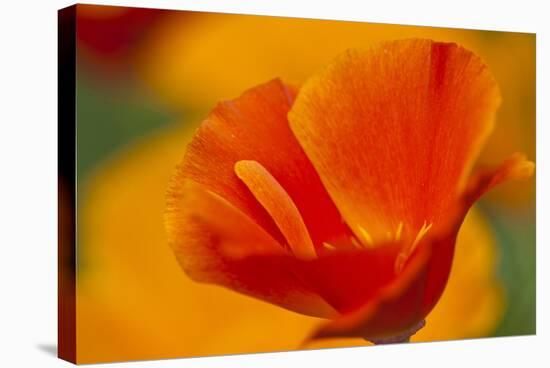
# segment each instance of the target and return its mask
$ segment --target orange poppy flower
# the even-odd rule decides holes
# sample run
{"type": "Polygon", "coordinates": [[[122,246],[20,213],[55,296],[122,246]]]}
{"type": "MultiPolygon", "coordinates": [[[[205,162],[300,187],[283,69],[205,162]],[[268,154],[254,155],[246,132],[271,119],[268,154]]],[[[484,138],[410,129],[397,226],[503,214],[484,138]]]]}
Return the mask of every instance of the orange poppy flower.
{"type": "Polygon", "coordinates": [[[535,166],[521,155],[514,155],[497,168],[470,175],[473,163],[492,128],[500,99],[497,84],[479,57],[457,45],[426,40],[405,40],[384,43],[366,51],[348,51],[298,89],[275,80],[249,90],[237,99],[219,103],[197,131],[169,189],[166,222],[170,243],[183,269],[193,280],[218,284],[300,313],[331,319],[311,337],[362,337],[375,343],[405,341],[419,329],[443,292],[451,267],[456,236],[467,211],[482,194],[503,181],[530,176],[535,166]]]}
{"type": "MultiPolygon", "coordinates": [[[[79,260],[77,287],[77,362],[86,363],[294,350],[304,347],[300,343],[324,320],[291,312],[268,303],[233,292],[226,288],[194,282],[183,274],[166,242],[162,213],[165,205],[165,190],[174,167],[181,159],[182,150],[193,135],[195,123],[185,120],[166,129],[138,140],[98,166],[86,183],[79,212],[79,260]]],[[[457,241],[454,263],[445,291],[434,309],[426,319],[426,326],[410,339],[417,342],[471,338],[491,336],[498,325],[507,307],[507,296],[496,273],[500,255],[494,234],[485,216],[473,206],[461,227],[457,241]],[[467,321],[459,317],[468,315],[467,321]]],[[[304,346],[310,349],[368,345],[362,338],[315,339],[304,346]]]]}

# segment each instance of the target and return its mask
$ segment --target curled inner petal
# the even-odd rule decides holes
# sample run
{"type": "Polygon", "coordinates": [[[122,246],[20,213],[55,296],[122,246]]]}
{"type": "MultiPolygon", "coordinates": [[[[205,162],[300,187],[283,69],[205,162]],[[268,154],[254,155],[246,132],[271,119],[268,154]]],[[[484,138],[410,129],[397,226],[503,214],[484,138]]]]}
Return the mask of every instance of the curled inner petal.
{"type": "Polygon", "coordinates": [[[316,254],[314,246],[302,217],[297,207],[283,187],[279,183],[260,163],[250,160],[240,160],[235,165],[235,172],[238,176],[250,190],[254,196],[272,217],[275,222],[286,239],[292,251],[296,257],[306,260],[316,258],[316,254]]]}

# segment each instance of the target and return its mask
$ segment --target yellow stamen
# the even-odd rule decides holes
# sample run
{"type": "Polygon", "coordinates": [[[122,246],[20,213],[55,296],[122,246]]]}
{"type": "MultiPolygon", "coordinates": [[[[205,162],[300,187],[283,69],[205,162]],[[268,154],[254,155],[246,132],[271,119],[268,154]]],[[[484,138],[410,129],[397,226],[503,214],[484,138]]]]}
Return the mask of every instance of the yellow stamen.
{"type": "MultiPolygon", "coordinates": [[[[396,273],[401,271],[407,260],[413,252],[415,248],[420,242],[430,229],[432,226],[432,222],[428,225],[425,220],[412,244],[407,248],[403,249],[399,254],[395,262],[395,271],[396,273]]],[[[402,225],[400,230],[398,227],[399,233],[401,233],[402,225]]]]}
{"type": "Polygon", "coordinates": [[[403,222],[401,221],[398,226],[396,232],[395,236],[395,240],[396,242],[400,241],[402,233],[403,227],[403,222]]]}
{"type": "Polygon", "coordinates": [[[329,250],[334,250],[337,248],[331,244],[327,242],[324,242],[322,243],[323,247],[324,247],[329,250]]]}
{"type": "Polygon", "coordinates": [[[417,235],[411,246],[410,254],[414,250],[417,245],[422,239],[430,229],[432,226],[432,224],[427,225],[427,224],[425,220],[424,223],[417,235]]]}
{"type": "Polygon", "coordinates": [[[359,225],[359,231],[363,239],[367,244],[367,245],[372,247],[374,244],[373,240],[371,236],[366,229],[359,225]]]}

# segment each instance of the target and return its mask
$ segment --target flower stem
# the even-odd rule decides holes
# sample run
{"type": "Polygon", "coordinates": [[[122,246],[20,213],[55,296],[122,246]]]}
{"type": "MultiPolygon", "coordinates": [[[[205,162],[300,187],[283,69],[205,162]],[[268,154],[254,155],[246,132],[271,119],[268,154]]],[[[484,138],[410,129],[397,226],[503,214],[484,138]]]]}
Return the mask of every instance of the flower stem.
{"type": "Polygon", "coordinates": [[[406,343],[410,342],[410,338],[418,331],[425,326],[425,320],[421,320],[420,322],[415,325],[411,328],[397,335],[383,338],[365,338],[365,340],[369,341],[376,345],[392,344],[401,343],[406,343]]]}

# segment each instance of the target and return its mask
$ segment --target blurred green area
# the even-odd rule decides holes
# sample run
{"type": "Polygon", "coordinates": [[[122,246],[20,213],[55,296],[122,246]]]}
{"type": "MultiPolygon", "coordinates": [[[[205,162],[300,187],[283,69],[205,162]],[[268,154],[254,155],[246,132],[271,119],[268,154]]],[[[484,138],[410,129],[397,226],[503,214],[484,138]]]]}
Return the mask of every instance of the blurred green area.
{"type": "MultiPolygon", "coordinates": [[[[91,74],[81,69],[78,71],[77,86],[77,161],[77,202],[81,204],[87,193],[89,180],[93,175],[94,171],[100,169],[110,159],[128,147],[129,148],[141,139],[158,130],[175,123],[174,114],[162,108],[160,104],[154,103],[144,90],[130,82],[109,84],[102,81],[94,81],[91,74]]],[[[80,247],[77,253],[77,265],[80,275],[85,274],[88,268],[88,252],[93,251],[87,247],[80,247]]],[[[79,230],[77,234],[81,245],[82,234],[79,230]]],[[[78,216],[77,221],[82,217],[78,216]]],[[[83,228],[78,224],[78,228],[83,228]]]]}
{"type": "Polygon", "coordinates": [[[496,336],[527,335],[536,333],[536,232],[535,207],[520,213],[495,206],[483,205],[484,210],[495,234],[497,242],[501,253],[498,274],[506,290],[507,309],[502,321],[492,335],[496,336]]]}
{"type": "Polygon", "coordinates": [[[111,86],[102,82],[95,82],[87,78],[85,72],[80,72],[77,81],[77,120],[78,124],[77,137],[77,162],[79,184],[86,180],[92,170],[119,150],[156,130],[174,123],[176,120],[173,114],[152,101],[143,90],[132,84],[111,86]]]}

